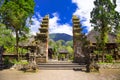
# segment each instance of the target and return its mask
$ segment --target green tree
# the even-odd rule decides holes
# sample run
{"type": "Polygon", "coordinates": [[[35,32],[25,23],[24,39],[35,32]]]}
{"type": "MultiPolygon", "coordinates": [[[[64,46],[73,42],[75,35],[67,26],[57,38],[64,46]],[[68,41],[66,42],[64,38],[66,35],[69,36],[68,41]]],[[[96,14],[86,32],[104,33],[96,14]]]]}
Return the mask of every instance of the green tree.
{"type": "Polygon", "coordinates": [[[8,29],[4,26],[6,25],[0,24],[0,35],[1,33],[0,38],[0,45],[4,45],[5,49],[6,47],[6,52],[8,53],[12,53],[16,50],[14,48],[15,40],[15,36],[14,38],[13,33],[11,29],[8,29]]]}
{"type": "Polygon", "coordinates": [[[51,39],[49,39],[49,43],[48,43],[50,47],[53,47],[55,45],[55,41],[51,39]]]}
{"type": "Polygon", "coordinates": [[[108,32],[111,31],[115,26],[116,28],[117,21],[114,19],[116,19],[115,16],[116,18],[118,13],[119,12],[115,11],[116,5],[116,0],[95,0],[94,2],[95,8],[92,10],[91,15],[91,19],[92,17],[91,21],[92,25],[96,31],[98,31],[100,34],[99,40],[100,46],[103,52],[102,53],[102,61],[104,61],[104,57],[105,43],[107,43],[108,39],[108,32]]]}
{"type": "Polygon", "coordinates": [[[59,40],[57,41],[56,42],[56,46],[58,47],[58,51],[59,50],[63,49],[63,46],[65,42],[64,40],[59,40]]]}
{"type": "Polygon", "coordinates": [[[16,38],[16,53],[18,54],[18,58],[19,60],[19,55],[18,51],[19,45],[18,47],[19,39],[19,35],[21,34],[25,34],[26,30],[28,33],[28,28],[26,28],[26,23],[27,19],[31,17],[34,12],[34,0],[5,0],[0,9],[0,14],[1,22],[5,24],[6,26],[10,28],[15,32],[16,38]]]}
{"type": "Polygon", "coordinates": [[[73,56],[73,52],[74,52],[72,47],[71,46],[67,46],[66,49],[69,53],[69,57],[72,61],[74,54],[73,56]]]}
{"type": "Polygon", "coordinates": [[[4,26],[6,25],[0,24],[0,35],[1,33],[0,38],[0,45],[3,45],[9,47],[13,46],[13,45],[15,42],[15,38],[14,37],[11,29],[8,29],[4,26]]]}
{"type": "Polygon", "coordinates": [[[114,30],[114,34],[116,35],[116,42],[119,44],[117,44],[119,51],[120,49],[120,14],[118,13],[116,13],[115,18],[116,18],[115,22],[117,23],[114,30]]]}
{"type": "Polygon", "coordinates": [[[73,40],[69,41],[68,41],[64,44],[67,46],[69,46],[73,47],[73,40]]]}

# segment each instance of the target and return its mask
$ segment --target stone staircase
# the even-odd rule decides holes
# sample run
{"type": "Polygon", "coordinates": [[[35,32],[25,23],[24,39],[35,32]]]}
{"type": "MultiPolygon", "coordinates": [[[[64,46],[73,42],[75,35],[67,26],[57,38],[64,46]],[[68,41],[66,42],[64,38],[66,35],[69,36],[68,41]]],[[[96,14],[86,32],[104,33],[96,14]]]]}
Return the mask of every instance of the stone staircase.
{"type": "Polygon", "coordinates": [[[38,68],[41,70],[81,70],[87,68],[85,66],[87,65],[79,65],[78,63],[66,62],[62,61],[60,62],[54,62],[40,63],[38,64],[38,68]]]}

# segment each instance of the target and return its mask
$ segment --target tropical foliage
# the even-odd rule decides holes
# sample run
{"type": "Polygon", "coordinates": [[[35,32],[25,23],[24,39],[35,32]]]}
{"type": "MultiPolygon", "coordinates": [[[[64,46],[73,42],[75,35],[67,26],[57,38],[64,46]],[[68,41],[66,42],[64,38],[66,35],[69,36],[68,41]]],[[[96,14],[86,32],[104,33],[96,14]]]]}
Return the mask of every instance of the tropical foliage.
{"type": "Polygon", "coordinates": [[[100,35],[98,38],[99,47],[101,48],[103,52],[102,53],[102,62],[104,59],[105,42],[106,44],[108,41],[108,32],[113,32],[111,31],[117,32],[116,28],[117,30],[119,27],[120,22],[120,18],[119,14],[115,9],[117,5],[116,4],[116,0],[95,0],[94,2],[95,8],[92,10],[91,15],[91,19],[92,17],[91,21],[92,25],[96,31],[97,31],[101,34],[100,35]]]}
{"type": "Polygon", "coordinates": [[[29,30],[28,26],[27,28],[26,25],[26,21],[29,20],[27,19],[31,17],[34,12],[34,0],[4,0],[1,7],[0,8],[0,19],[1,23],[5,24],[6,26],[7,27],[11,29],[15,32],[16,40],[16,53],[18,54],[18,58],[19,58],[18,47],[19,49],[18,45],[19,41],[21,35],[25,36],[26,32],[30,31],[29,30]]]}
{"type": "Polygon", "coordinates": [[[1,24],[0,27],[0,35],[1,33],[0,38],[0,45],[2,46],[3,45],[5,49],[6,53],[11,53],[15,52],[15,48],[14,43],[15,45],[15,36],[14,38],[13,33],[11,29],[8,29],[4,26],[6,25],[1,24]]]}

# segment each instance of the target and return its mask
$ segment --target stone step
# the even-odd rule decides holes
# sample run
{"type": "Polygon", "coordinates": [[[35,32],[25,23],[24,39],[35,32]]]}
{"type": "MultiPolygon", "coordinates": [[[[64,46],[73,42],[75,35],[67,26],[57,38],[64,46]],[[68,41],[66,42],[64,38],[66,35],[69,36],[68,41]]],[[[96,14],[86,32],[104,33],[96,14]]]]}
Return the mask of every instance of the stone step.
{"type": "Polygon", "coordinates": [[[38,68],[41,70],[83,70],[84,69],[85,71],[85,68],[75,67],[76,68],[72,67],[63,67],[65,68],[61,67],[47,67],[49,68],[43,67],[38,68]]]}
{"type": "Polygon", "coordinates": [[[38,63],[38,65],[80,65],[77,63],[38,63]]]}
{"type": "Polygon", "coordinates": [[[85,68],[86,65],[80,65],[77,63],[62,63],[56,62],[58,63],[39,63],[38,65],[39,69],[46,70],[52,70],[50,69],[57,70],[70,70],[77,69],[81,69],[85,68]]]}

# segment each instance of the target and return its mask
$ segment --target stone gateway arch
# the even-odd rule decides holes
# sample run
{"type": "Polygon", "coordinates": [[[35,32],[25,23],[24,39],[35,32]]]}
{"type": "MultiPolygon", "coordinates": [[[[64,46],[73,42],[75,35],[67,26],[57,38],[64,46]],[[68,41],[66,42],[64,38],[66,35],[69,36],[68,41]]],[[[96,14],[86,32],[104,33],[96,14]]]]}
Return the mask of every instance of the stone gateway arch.
{"type": "MultiPolygon", "coordinates": [[[[40,31],[35,37],[36,42],[37,46],[37,53],[36,62],[39,63],[46,63],[48,60],[48,44],[49,32],[48,28],[49,30],[49,15],[46,15],[43,19],[40,25],[39,31],[40,31]]],[[[84,36],[79,32],[83,29],[80,28],[81,24],[80,26],[80,21],[78,17],[77,16],[73,16],[72,18],[73,26],[73,43],[74,57],[74,62],[77,62],[82,63],[86,60],[84,59],[85,55],[82,51],[82,46],[81,48],[82,44],[82,43],[80,39],[82,39],[80,38],[84,36]]]]}

